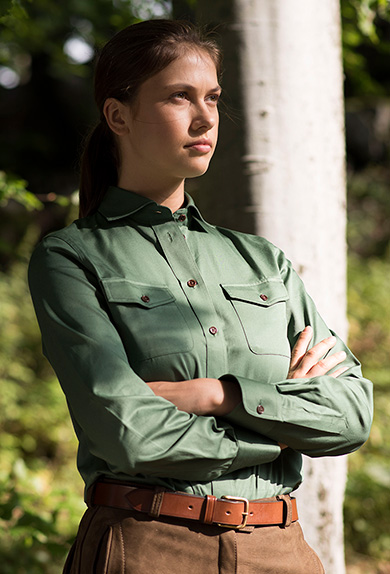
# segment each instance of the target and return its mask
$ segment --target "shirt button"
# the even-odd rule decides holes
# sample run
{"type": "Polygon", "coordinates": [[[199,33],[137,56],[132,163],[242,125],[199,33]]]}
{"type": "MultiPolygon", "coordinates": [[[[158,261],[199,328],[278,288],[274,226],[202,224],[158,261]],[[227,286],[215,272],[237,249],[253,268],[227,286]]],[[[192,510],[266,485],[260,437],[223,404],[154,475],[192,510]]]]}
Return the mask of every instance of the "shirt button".
{"type": "Polygon", "coordinates": [[[195,279],[191,279],[187,281],[187,285],[192,288],[193,286],[194,288],[197,284],[197,281],[195,279]]]}
{"type": "Polygon", "coordinates": [[[218,331],[217,327],[213,326],[212,325],[209,329],[209,332],[213,335],[217,334],[218,331]]]}
{"type": "Polygon", "coordinates": [[[144,294],[141,298],[142,301],[146,303],[148,303],[150,300],[149,296],[145,295],[144,294]]]}
{"type": "Polygon", "coordinates": [[[263,414],[265,409],[264,409],[263,405],[258,405],[256,409],[256,410],[259,415],[263,414]]]}
{"type": "Polygon", "coordinates": [[[180,214],[182,215],[179,215],[178,220],[181,222],[185,221],[186,217],[184,214],[180,214]]]}
{"type": "Polygon", "coordinates": [[[260,294],[260,297],[263,301],[267,301],[268,300],[268,296],[264,294],[260,294]]]}

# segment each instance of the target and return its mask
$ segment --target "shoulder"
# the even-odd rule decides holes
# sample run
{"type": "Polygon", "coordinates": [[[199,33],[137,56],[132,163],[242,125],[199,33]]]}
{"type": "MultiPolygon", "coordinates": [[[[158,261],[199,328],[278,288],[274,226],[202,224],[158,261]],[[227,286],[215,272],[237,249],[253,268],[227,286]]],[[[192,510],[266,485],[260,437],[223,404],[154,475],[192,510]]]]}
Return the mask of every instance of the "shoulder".
{"type": "Polygon", "coordinates": [[[48,234],[37,244],[32,253],[29,264],[28,275],[30,283],[35,278],[41,278],[50,274],[57,273],[60,269],[64,270],[70,267],[88,267],[88,260],[84,246],[85,242],[84,236],[91,227],[91,221],[87,222],[88,218],[76,220],[64,228],[52,232],[48,234]]]}
{"type": "Polygon", "coordinates": [[[245,257],[249,257],[265,265],[269,264],[272,268],[276,267],[281,268],[290,263],[282,250],[264,237],[248,233],[238,231],[218,226],[214,226],[206,223],[211,232],[215,233],[231,244],[245,257]]]}
{"type": "Polygon", "coordinates": [[[32,259],[38,256],[42,257],[46,253],[50,253],[54,252],[63,253],[67,252],[76,254],[82,258],[83,256],[83,251],[82,246],[85,241],[85,239],[96,227],[95,217],[85,217],[87,218],[77,219],[67,226],[61,229],[53,231],[42,238],[35,248],[32,255],[32,259]]]}

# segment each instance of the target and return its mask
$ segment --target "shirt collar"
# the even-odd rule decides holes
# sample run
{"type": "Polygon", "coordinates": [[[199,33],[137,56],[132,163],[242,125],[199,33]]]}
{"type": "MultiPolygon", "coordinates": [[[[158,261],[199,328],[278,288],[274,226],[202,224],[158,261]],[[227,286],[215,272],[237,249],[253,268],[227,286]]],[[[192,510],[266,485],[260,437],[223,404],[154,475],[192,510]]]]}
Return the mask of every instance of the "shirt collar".
{"type": "MultiPolygon", "coordinates": [[[[109,221],[117,220],[126,217],[130,217],[139,223],[150,224],[156,224],[165,222],[173,219],[173,214],[169,208],[160,205],[148,198],[133,192],[110,185],[105,196],[98,209],[99,212],[109,221]]],[[[185,209],[192,214],[203,220],[203,219],[191,196],[185,193],[186,203],[185,207],[180,209],[185,209]]]]}

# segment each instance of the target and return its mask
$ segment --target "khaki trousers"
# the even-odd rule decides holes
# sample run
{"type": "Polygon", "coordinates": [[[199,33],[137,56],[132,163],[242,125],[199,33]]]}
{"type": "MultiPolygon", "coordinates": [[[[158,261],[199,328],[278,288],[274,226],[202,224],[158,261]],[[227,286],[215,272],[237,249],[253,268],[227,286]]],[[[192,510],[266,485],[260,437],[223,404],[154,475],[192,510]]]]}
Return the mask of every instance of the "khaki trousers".
{"type": "Polygon", "coordinates": [[[323,574],[324,570],[318,557],[305,541],[299,523],[295,522],[288,526],[247,527],[242,530],[225,529],[217,526],[201,524],[197,522],[174,520],[164,518],[156,520],[140,513],[101,506],[96,506],[87,510],[82,519],[76,541],[71,550],[64,568],[64,574],[323,574]]]}

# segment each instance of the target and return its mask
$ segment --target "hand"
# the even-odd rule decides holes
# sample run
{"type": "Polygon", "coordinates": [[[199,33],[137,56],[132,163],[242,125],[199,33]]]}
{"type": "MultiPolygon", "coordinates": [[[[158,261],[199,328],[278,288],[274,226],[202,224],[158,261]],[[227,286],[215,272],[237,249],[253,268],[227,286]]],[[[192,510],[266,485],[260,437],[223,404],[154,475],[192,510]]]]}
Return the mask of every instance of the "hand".
{"type": "MultiPolygon", "coordinates": [[[[287,378],[291,379],[298,378],[309,378],[319,376],[326,374],[332,369],[344,361],[347,354],[343,351],[339,352],[322,359],[336,343],[336,337],[332,336],[323,340],[308,350],[308,346],[313,336],[313,331],[311,327],[307,326],[300,335],[292,351],[290,366],[287,378]]],[[[348,369],[348,367],[341,367],[331,374],[335,379],[348,369]]]]}
{"type": "Polygon", "coordinates": [[[233,381],[222,381],[217,379],[205,378],[194,379],[176,382],[160,381],[147,383],[155,395],[162,397],[173,403],[179,410],[197,415],[222,416],[226,415],[232,411],[242,400],[239,384],[233,381]]]}

